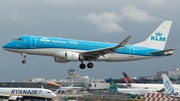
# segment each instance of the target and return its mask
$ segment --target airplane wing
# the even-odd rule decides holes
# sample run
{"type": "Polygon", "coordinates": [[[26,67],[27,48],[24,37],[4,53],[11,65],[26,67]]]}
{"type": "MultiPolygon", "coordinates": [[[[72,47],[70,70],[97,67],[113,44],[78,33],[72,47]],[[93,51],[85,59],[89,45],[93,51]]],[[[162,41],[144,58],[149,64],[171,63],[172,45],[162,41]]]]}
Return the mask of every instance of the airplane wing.
{"type": "Polygon", "coordinates": [[[4,94],[0,94],[0,98],[8,99],[10,96],[11,95],[4,94]]]}
{"type": "Polygon", "coordinates": [[[163,54],[164,52],[168,52],[173,50],[177,50],[175,49],[165,49],[167,50],[163,50],[155,52],[151,52],[150,54],[158,55],[159,54],[163,54]]]}
{"type": "Polygon", "coordinates": [[[95,50],[85,52],[81,53],[82,56],[86,56],[95,57],[102,56],[106,54],[111,53],[115,51],[117,51],[115,50],[121,47],[125,46],[131,37],[133,35],[129,35],[129,36],[116,46],[111,47],[107,48],[103,48],[95,50]]]}
{"type": "Polygon", "coordinates": [[[4,96],[9,97],[11,95],[4,94],[0,94],[0,96],[4,96]]]}

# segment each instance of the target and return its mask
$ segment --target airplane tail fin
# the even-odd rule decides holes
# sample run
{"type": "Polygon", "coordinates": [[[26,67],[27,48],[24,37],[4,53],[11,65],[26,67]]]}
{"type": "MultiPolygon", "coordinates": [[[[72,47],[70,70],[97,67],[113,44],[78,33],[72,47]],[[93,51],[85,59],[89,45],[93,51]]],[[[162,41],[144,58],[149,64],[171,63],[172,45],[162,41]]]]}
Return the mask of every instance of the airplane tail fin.
{"type": "Polygon", "coordinates": [[[113,92],[118,92],[117,88],[118,90],[118,88],[112,78],[109,78],[110,86],[110,90],[115,91],[113,92]]]}
{"type": "Polygon", "coordinates": [[[73,84],[71,84],[70,87],[73,87],[73,84]]]}
{"type": "Polygon", "coordinates": [[[131,79],[125,72],[124,72],[122,72],[124,77],[125,82],[128,83],[136,83],[132,80],[131,79]]]}
{"type": "Polygon", "coordinates": [[[165,21],[150,35],[145,41],[135,44],[136,45],[145,47],[152,48],[162,50],[164,50],[164,48],[166,44],[168,37],[169,33],[172,23],[172,21],[165,21]]]}
{"type": "Polygon", "coordinates": [[[175,95],[177,93],[174,93],[174,89],[172,83],[169,79],[166,74],[162,74],[163,82],[165,90],[165,93],[169,95],[173,95],[171,94],[175,95]]]}

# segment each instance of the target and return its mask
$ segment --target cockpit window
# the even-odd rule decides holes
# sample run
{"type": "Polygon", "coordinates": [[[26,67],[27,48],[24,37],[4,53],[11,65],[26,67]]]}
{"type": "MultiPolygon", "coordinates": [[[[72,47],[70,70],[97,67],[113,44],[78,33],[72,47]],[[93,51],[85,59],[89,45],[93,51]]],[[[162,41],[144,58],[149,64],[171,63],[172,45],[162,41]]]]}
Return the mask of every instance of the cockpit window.
{"type": "Polygon", "coordinates": [[[18,41],[22,41],[22,38],[18,38],[18,41]]]}
{"type": "Polygon", "coordinates": [[[22,41],[22,38],[15,38],[12,40],[21,41],[22,41]]]}
{"type": "Polygon", "coordinates": [[[49,93],[53,93],[51,92],[46,92],[49,93]]]}
{"type": "Polygon", "coordinates": [[[18,38],[14,38],[11,40],[16,40],[18,38]]]}

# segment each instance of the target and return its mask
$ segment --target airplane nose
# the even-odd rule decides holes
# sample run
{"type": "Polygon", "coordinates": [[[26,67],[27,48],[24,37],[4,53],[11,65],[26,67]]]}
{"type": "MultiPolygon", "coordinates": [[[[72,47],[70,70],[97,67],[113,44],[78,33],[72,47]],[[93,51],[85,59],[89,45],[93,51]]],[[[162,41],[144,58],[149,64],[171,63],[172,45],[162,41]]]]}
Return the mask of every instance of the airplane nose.
{"type": "Polygon", "coordinates": [[[58,96],[54,93],[52,93],[52,98],[54,98],[58,96]]]}
{"type": "Polygon", "coordinates": [[[5,44],[4,44],[2,48],[4,49],[7,48],[11,48],[11,43],[9,42],[5,44]]]}

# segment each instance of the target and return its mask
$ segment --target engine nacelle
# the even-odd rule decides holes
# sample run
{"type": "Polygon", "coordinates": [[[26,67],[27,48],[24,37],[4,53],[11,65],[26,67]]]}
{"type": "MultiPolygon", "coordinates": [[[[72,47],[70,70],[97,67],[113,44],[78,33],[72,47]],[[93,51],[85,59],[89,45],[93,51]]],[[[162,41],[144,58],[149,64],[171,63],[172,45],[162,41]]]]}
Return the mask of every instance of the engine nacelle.
{"type": "Polygon", "coordinates": [[[136,98],[138,96],[135,94],[130,94],[130,98],[136,98]]]}
{"type": "Polygon", "coordinates": [[[11,96],[10,95],[9,100],[12,100],[19,101],[20,98],[22,98],[22,96],[11,96]]]}
{"type": "Polygon", "coordinates": [[[56,56],[54,58],[56,63],[57,62],[63,63],[70,62],[75,62],[83,59],[85,58],[81,57],[79,53],[69,52],[59,52],[53,55],[56,56]]]}
{"type": "Polygon", "coordinates": [[[66,51],[65,57],[66,55],[66,60],[69,62],[74,62],[79,61],[80,56],[79,53],[67,52],[66,51]]]}
{"type": "Polygon", "coordinates": [[[60,58],[54,57],[55,62],[62,63],[66,63],[68,61],[64,58],[60,58]]]}

